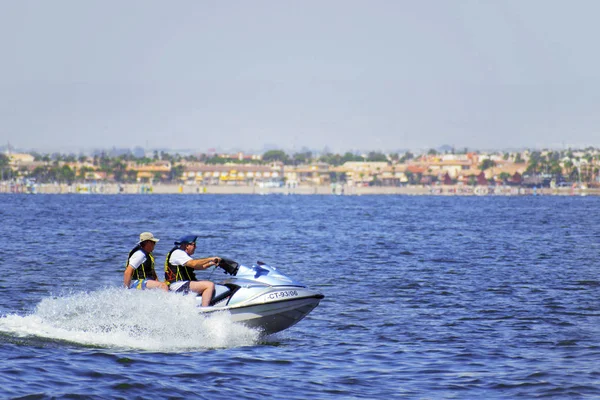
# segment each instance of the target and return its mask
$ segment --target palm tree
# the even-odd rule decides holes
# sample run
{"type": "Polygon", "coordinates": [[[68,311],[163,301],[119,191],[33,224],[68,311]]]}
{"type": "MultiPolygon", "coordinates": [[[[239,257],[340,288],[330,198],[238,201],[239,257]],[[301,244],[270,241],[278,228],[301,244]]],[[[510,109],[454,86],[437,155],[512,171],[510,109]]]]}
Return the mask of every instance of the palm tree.
{"type": "Polygon", "coordinates": [[[569,159],[563,162],[563,168],[564,168],[566,173],[564,174],[570,177],[572,175],[573,171],[574,165],[571,159],[569,159]]]}
{"type": "Polygon", "coordinates": [[[480,171],[484,171],[487,169],[492,168],[496,166],[496,162],[490,159],[485,159],[480,163],[479,167],[480,171]]]}
{"type": "Polygon", "coordinates": [[[526,169],[526,172],[531,174],[533,175],[537,175],[540,170],[541,162],[541,153],[538,151],[533,151],[530,156],[528,165],[526,169]]]}

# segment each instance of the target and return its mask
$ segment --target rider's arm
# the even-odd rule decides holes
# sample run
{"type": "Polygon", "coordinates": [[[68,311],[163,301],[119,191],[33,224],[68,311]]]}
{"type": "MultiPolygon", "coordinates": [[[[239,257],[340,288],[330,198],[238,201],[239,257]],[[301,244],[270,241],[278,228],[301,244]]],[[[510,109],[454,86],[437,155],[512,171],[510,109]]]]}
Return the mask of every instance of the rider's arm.
{"type": "Polygon", "coordinates": [[[221,258],[217,257],[208,257],[206,258],[198,259],[194,259],[190,260],[184,264],[186,267],[190,267],[199,270],[206,269],[214,265],[217,265],[221,258]]]}
{"type": "Polygon", "coordinates": [[[124,286],[128,289],[131,282],[131,280],[134,270],[134,268],[130,265],[128,265],[124,273],[124,286]]]}

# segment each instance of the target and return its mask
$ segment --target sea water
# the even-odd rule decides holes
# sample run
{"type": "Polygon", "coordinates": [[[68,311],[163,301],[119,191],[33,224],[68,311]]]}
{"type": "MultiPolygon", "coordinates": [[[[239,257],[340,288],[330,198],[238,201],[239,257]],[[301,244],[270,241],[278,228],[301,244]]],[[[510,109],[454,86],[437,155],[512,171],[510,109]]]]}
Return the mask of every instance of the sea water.
{"type": "MultiPolygon", "coordinates": [[[[29,396],[33,398],[163,398],[167,397],[220,398],[446,398],[598,398],[600,394],[600,222],[598,197],[479,197],[216,195],[0,195],[0,338],[2,399],[29,396]],[[155,250],[158,271],[177,237],[194,232],[200,236],[196,257],[221,255],[248,264],[261,260],[326,295],[324,301],[305,319],[289,330],[264,338],[257,331],[232,322],[226,314],[198,316],[192,297],[152,291],[129,291],[121,288],[125,259],[142,231],[150,231],[161,240],[155,250]]],[[[199,278],[217,281],[226,277],[220,270],[198,271],[199,278]]]]}

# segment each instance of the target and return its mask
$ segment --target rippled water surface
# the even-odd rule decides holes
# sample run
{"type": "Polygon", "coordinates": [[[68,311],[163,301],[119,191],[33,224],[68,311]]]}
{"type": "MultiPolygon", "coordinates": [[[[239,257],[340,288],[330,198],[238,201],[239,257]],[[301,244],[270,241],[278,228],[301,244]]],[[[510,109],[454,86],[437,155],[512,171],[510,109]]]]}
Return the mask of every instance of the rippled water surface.
{"type": "MultiPolygon", "coordinates": [[[[462,197],[346,196],[76,195],[0,195],[0,359],[1,397],[160,398],[170,397],[219,398],[367,398],[600,398],[600,197],[462,197]],[[174,239],[186,233],[200,233],[197,256],[222,255],[247,264],[262,260],[326,295],[325,300],[305,319],[287,331],[266,338],[221,316],[204,319],[197,315],[191,298],[148,291],[128,291],[120,288],[125,258],[141,231],[151,231],[161,239],[155,251],[159,270],[174,239]]],[[[220,272],[201,271],[200,278],[222,279],[220,272]]]]}

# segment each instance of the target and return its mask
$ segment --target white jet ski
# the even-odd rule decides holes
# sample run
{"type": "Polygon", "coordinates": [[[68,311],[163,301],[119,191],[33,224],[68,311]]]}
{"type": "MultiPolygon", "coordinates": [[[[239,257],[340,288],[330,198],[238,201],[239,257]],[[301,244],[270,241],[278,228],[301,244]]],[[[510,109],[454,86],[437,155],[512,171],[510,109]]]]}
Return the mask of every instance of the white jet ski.
{"type": "Polygon", "coordinates": [[[217,267],[222,268],[231,277],[215,285],[215,291],[210,307],[201,307],[202,296],[197,296],[197,301],[200,313],[210,313],[222,311],[230,312],[233,321],[242,323],[247,326],[260,328],[263,334],[268,335],[287,329],[300,321],[314,309],[325,296],[317,291],[309,289],[304,285],[288,277],[275,268],[259,261],[250,267],[242,265],[230,259],[222,259],[217,267]]]}

